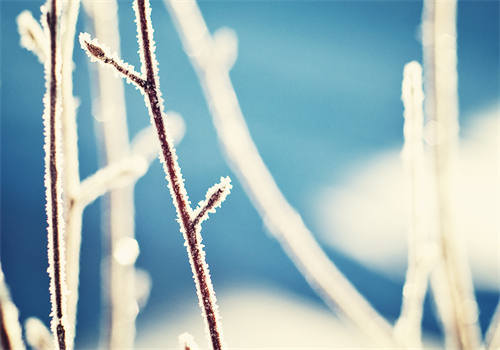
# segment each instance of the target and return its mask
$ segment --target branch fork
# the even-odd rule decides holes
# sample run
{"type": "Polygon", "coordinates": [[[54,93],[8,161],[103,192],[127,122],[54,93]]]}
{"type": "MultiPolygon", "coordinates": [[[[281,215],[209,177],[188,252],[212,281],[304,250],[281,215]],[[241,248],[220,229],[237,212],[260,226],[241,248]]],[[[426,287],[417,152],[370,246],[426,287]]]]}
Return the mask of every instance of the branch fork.
{"type": "Polygon", "coordinates": [[[209,189],[205,198],[194,211],[191,207],[180,168],[178,162],[175,148],[167,132],[165,122],[163,101],[159,87],[158,65],[154,51],[155,45],[152,34],[153,30],[150,17],[151,9],[148,0],[135,0],[133,6],[135,11],[142,69],[140,74],[130,65],[123,61],[86,33],[81,33],[79,37],[81,46],[93,62],[94,60],[111,67],[128,82],[135,85],[143,95],[150,114],[151,122],[156,130],[160,148],[160,156],[168,182],[171,196],[176,209],[180,228],[185,240],[198,295],[199,303],[206,322],[207,332],[214,350],[222,349],[223,345],[221,329],[216,300],[201,240],[201,223],[208,218],[208,213],[213,212],[228,195],[232,186],[228,177],[222,178],[220,182],[209,189]]]}

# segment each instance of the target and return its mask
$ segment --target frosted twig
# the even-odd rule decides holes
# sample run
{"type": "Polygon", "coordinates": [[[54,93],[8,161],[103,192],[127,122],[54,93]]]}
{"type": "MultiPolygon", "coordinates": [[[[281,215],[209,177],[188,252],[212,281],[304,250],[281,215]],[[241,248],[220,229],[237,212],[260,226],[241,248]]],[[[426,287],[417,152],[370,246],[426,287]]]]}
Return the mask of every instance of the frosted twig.
{"type": "MultiPolygon", "coordinates": [[[[422,39],[424,55],[425,83],[427,100],[426,107],[429,123],[433,123],[435,131],[432,147],[434,159],[434,167],[436,184],[437,218],[436,225],[440,243],[441,255],[445,280],[431,279],[444,285],[435,287],[443,291],[435,292],[436,296],[443,295],[451,302],[450,315],[441,315],[447,334],[448,346],[463,349],[477,349],[480,345],[480,334],[477,322],[478,314],[463,238],[459,236],[456,226],[454,203],[456,163],[458,142],[458,113],[456,37],[456,0],[425,0],[424,5],[422,32],[422,39]]],[[[447,301],[437,300],[438,304],[447,301]]],[[[444,307],[438,310],[445,311],[444,307]]]]}
{"type": "MultiPolygon", "coordinates": [[[[81,217],[83,210],[82,206],[75,205],[72,196],[79,184],[78,157],[76,123],[76,109],[77,103],[72,94],[72,75],[73,63],[72,59],[74,35],[79,5],[79,0],[66,0],[63,12],[59,9],[57,16],[62,24],[57,23],[54,27],[64,27],[61,34],[54,35],[59,41],[57,54],[60,58],[58,73],[60,77],[60,97],[58,101],[61,105],[60,110],[61,147],[65,156],[61,181],[65,199],[64,203],[66,211],[64,219],[66,225],[65,244],[67,271],[66,277],[68,286],[70,292],[67,298],[67,331],[70,337],[67,346],[71,347],[73,342],[74,326],[76,319],[76,307],[78,292],[79,255],[81,236],[81,217]]],[[[53,55],[47,43],[51,40],[51,33],[52,24],[48,24],[47,9],[44,9],[42,15],[43,32],[40,28],[40,25],[35,21],[29,12],[25,11],[18,16],[18,26],[21,37],[21,45],[33,51],[45,66],[49,65],[53,55]]]]}
{"type": "Polygon", "coordinates": [[[496,350],[500,349],[500,301],[496,308],[494,315],[493,315],[485,337],[486,349],[489,350],[496,350]]]}
{"type": "Polygon", "coordinates": [[[25,350],[25,345],[22,339],[22,331],[19,322],[19,313],[17,308],[11,299],[9,291],[5,281],[4,275],[0,264],[0,344],[2,349],[7,350],[25,350]]]}
{"type": "Polygon", "coordinates": [[[229,163],[269,230],[278,240],[286,252],[309,283],[332,309],[339,310],[375,340],[384,344],[394,344],[392,328],[366,300],[344,276],[330,260],[314,238],[313,234],[305,225],[300,215],[291,206],[280,191],[273,178],[263,161],[250,135],[229,76],[229,71],[237,55],[236,38],[232,31],[225,29],[217,32],[213,37],[209,34],[206,24],[198,7],[194,0],[183,1],[167,0],[165,2],[175,22],[186,52],[199,77],[208,104],[210,108],[216,130],[229,163]]]}
{"type": "Polygon", "coordinates": [[[220,321],[215,295],[212,284],[201,241],[200,227],[193,225],[194,217],[184,185],[184,181],[178,163],[175,148],[169,137],[165,126],[163,100],[160,92],[158,71],[150,17],[151,9],[148,0],[136,0],[134,3],[142,67],[142,77],[136,77],[142,80],[136,79],[123,70],[129,66],[119,60],[111,57],[96,41],[91,41],[89,34],[80,34],[80,40],[81,46],[91,58],[113,67],[130,82],[135,84],[143,94],[151,119],[151,123],[155,126],[159,142],[161,159],[168,180],[168,184],[174,205],[177,211],[178,221],[185,240],[198,294],[199,303],[205,318],[207,330],[213,349],[221,349],[223,345],[220,321]]]}
{"type": "Polygon", "coordinates": [[[91,61],[100,61],[106,64],[112,65],[116,70],[119,73],[130,83],[135,84],[139,88],[144,90],[147,81],[140,77],[140,74],[135,71],[134,67],[124,62],[115,55],[109,53],[109,50],[100,44],[96,39],[92,39],[88,33],[82,33],[80,36],[80,42],[85,51],[89,54],[91,61]]]}
{"type": "Polygon", "coordinates": [[[184,333],[179,336],[179,341],[181,348],[181,350],[198,350],[199,348],[194,339],[189,333],[184,333]]]}
{"type": "Polygon", "coordinates": [[[25,326],[26,338],[29,345],[36,350],[50,350],[54,349],[54,344],[52,336],[49,330],[45,326],[38,318],[30,317],[25,322],[25,326]]]}
{"type": "Polygon", "coordinates": [[[41,63],[44,63],[48,56],[49,49],[47,43],[48,42],[44,32],[39,23],[39,22],[34,19],[30,11],[25,10],[18,15],[17,20],[18,29],[20,36],[20,42],[21,46],[34,53],[37,57],[41,63]]]}
{"type": "Polygon", "coordinates": [[[231,186],[229,177],[221,178],[219,183],[213,186],[207,191],[205,200],[200,202],[198,206],[193,213],[193,226],[199,225],[208,218],[208,213],[215,213],[215,208],[219,207],[226,198],[229,193],[232,186],[231,186]]]}
{"type": "Polygon", "coordinates": [[[427,236],[425,208],[427,204],[424,197],[425,192],[423,142],[423,103],[424,97],[422,89],[422,68],[418,62],[413,61],[405,65],[402,89],[402,98],[404,105],[404,115],[405,121],[404,128],[405,142],[402,155],[407,181],[410,213],[408,223],[408,266],[405,283],[403,290],[403,301],[400,315],[395,327],[396,336],[404,343],[413,347],[421,347],[421,325],[424,301],[430,271],[429,250],[430,245],[427,236]]]}
{"type": "Polygon", "coordinates": [[[44,28],[50,43],[50,57],[45,62],[45,71],[47,92],[44,98],[45,109],[44,114],[44,127],[45,141],[44,145],[45,153],[45,182],[47,202],[46,206],[48,225],[48,243],[50,290],[52,309],[52,314],[51,328],[60,349],[65,349],[70,346],[69,326],[66,313],[66,296],[67,290],[65,276],[66,261],[65,256],[65,246],[62,189],[63,170],[62,165],[61,107],[60,95],[61,63],[60,45],[61,41],[58,34],[59,24],[58,20],[60,16],[56,0],[50,0],[44,9],[42,16],[44,28]]]}

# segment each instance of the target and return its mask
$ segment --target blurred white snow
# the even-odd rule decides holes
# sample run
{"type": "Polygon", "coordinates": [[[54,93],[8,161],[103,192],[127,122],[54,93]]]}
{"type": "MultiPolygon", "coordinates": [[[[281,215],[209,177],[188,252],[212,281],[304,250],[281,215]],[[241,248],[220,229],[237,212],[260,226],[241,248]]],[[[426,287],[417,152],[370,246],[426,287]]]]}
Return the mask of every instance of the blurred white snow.
{"type": "MultiPolygon", "coordinates": [[[[259,286],[239,286],[241,287],[219,290],[217,295],[222,317],[222,325],[224,332],[224,338],[229,348],[241,350],[248,349],[329,349],[342,347],[367,347],[371,343],[358,330],[344,321],[336,318],[330,310],[315,303],[305,301],[289,293],[282,290],[259,286]]],[[[193,291],[192,298],[186,298],[178,302],[176,310],[163,310],[165,316],[149,319],[150,323],[143,332],[139,332],[139,336],[136,344],[138,349],[155,348],[179,350],[178,336],[185,332],[190,333],[202,350],[208,348],[208,342],[204,329],[204,322],[193,291]]]]}
{"type": "MultiPolygon", "coordinates": [[[[407,234],[406,230],[408,211],[400,149],[394,149],[376,155],[367,161],[356,165],[346,174],[344,182],[333,187],[320,189],[320,193],[317,197],[318,218],[325,242],[330,244],[366,265],[399,279],[403,279],[407,264],[407,234]]],[[[457,228],[466,240],[470,263],[476,288],[491,290],[500,290],[500,142],[500,103],[474,115],[462,129],[462,135],[458,167],[456,203],[457,219],[457,228]]],[[[428,166],[431,159],[426,159],[428,166]]]]}

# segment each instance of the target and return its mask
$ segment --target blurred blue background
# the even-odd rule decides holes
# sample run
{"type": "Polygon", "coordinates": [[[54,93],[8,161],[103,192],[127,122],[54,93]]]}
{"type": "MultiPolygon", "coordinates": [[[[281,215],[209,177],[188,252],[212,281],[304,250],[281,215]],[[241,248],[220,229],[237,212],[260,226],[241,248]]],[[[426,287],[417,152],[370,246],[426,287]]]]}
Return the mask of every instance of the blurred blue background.
{"type": "MultiPolygon", "coordinates": [[[[382,150],[402,145],[402,107],[400,93],[403,65],[412,59],[421,61],[422,51],[417,37],[423,3],[416,1],[270,1],[202,1],[200,6],[211,32],[224,25],[233,28],[239,37],[239,55],[231,75],[242,109],[255,142],[284,194],[303,216],[307,225],[316,232],[320,229],[314,219],[313,193],[322,187],[336,183],[352,163],[382,150]]],[[[235,186],[229,198],[204,226],[204,242],[216,289],[249,283],[274,285],[322,304],[273,238],[266,232],[260,219],[224,161],[198,80],[184,52],[170,17],[162,2],[152,1],[153,18],[162,89],[167,108],[182,113],[188,130],[177,150],[189,194],[194,203],[203,198],[206,190],[222,176],[230,175],[235,186]]],[[[14,300],[20,310],[21,320],[34,315],[49,324],[49,309],[43,177],[42,97],[44,93],[43,69],[34,56],[20,47],[15,18],[23,9],[29,9],[37,19],[41,2],[1,0],[1,261],[14,300]]],[[[166,310],[187,295],[197,302],[185,250],[159,162],[155,161],[147,175],[138,182],[136,189],[136,236],[142,250],[136,265],[151,273],[153,286],[148,304],[138,317],[138,333],[157,309],[166,310]]],[[[465,122],[473,112],[499,100],[499,1],[462,1],[458,7],[458,63],[461,122],[465,122]]],[[[97,345],[101,309],[100,270],[102,246],[100,201],[85,209],[83,226],[77,344],[97,345]]],[[[326,246],[327,253],[376,308],[393,321],[399,314],[402,281],[389,280],[326,246]]],[[[98,169],[99,160],[91,108],[88,60],[77,45],[75,49],[75,95],[82,101],[78,113],[78,125],[81,175],[84,179],[98,169]]],[[[120,1],[119,10],[122,58],[139,68],[133,11],[128,1],[120,1]]],[[[150,122],[141,96],[132,86],[126,86],[126,94],[129,128],[131,137],[150,122]]],[[[492,314],[498,298],[498,293],[477,290],[483,331],[492,314]]],[[[437,333],[438,328],[428,299],[424,317],[425,330],[437,333]]],[[[81,10],[77,32],[88,30],[85,14],[81,10]]]]}

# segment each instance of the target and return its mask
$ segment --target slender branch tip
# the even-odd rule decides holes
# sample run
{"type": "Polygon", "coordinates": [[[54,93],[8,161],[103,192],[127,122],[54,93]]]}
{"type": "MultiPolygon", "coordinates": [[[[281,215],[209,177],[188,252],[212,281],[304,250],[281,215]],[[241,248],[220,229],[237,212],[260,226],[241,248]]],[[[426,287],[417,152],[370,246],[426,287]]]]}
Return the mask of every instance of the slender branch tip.
{"type": "Polygon", "coordinates": [[[96,62],[100,62],[103,64],[109,65],[115,68],[115,71],[122,75],[128,82],[133,84],[144,91],[147,81],[141,77],[140,73],[136,72],[133,66],[128,64],[120,59],[117,55],[108,53],[110,52],[105,46],[100,44],[96,38],[92,39],[89,33],[82,32],[79,36],[79,39],[81,47],[87,54],[92,61],[96,62]]]}
{"type": "Polygon", "coordinates": [[[229,194],[232,188],[231,179],[228,177],[221,177],[220,182],[208,189],[205,200],[201,201],[196,209],[193,213],[193,226],[199,225],[208,218],[208,213],[214,213],[216,208],[221,206],[221,204],[226,198],[229,194]]]}

